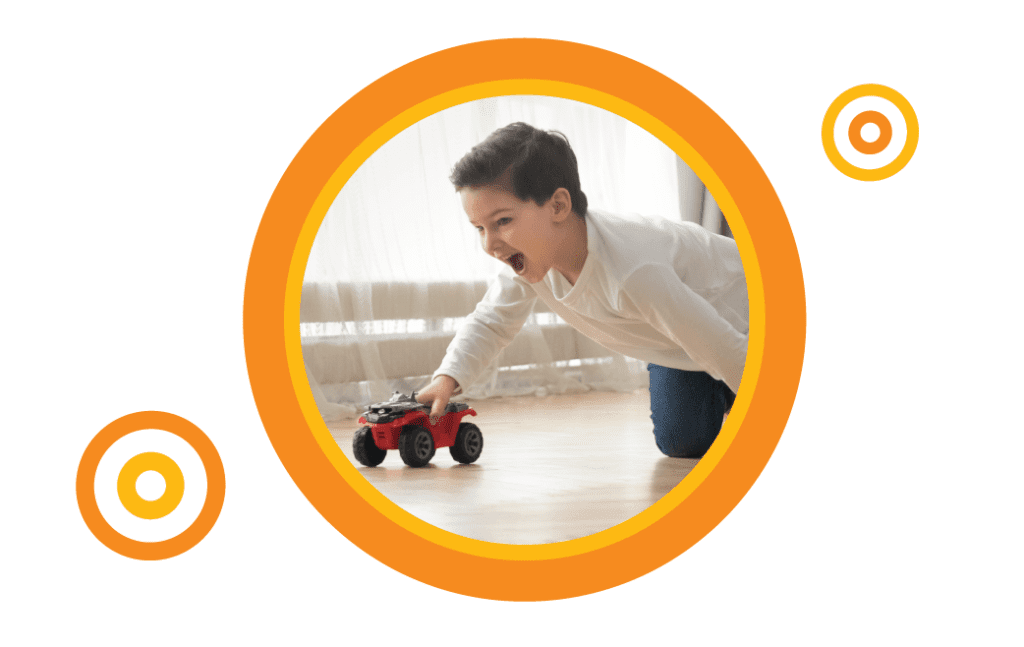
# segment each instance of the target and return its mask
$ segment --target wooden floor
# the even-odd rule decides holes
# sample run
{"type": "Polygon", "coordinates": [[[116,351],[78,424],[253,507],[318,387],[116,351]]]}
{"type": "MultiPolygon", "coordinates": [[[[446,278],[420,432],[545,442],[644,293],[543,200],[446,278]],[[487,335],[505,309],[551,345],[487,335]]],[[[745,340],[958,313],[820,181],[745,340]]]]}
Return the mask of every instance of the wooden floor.
{"type": "Polygon", "coordinates": [[[467,418],[479,426],[484,436],[484,449],[478,462],[463,466],[452,459],[447,449],[439,449],[428,467],[408,468],[395,451],[390,451],[381,466],[370,468],[358,464],[352,456],[352,437],[359,425],[355,421],[330,424],[332,434],[347,457],[380,492],[410,513],[438,527],[472,539],[511,544],[537,544],[559,542],[592,534],[613,526],[643,511],[673,488],[696,464],[698,460],[664,458],[654,443],[647,390],[630,393],[595,392],[579,395],[533,396],[470,401],[479,416],[467,418]]]}

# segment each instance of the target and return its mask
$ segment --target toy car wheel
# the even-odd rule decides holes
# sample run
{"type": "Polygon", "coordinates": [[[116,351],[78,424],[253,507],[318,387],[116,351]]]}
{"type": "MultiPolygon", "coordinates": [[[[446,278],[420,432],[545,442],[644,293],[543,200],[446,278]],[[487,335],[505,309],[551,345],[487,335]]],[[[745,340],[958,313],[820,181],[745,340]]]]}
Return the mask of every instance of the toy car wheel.
{"type": "Polygon", "coordinates": [[[426,427],[415,425],[409,425],[404,427],[399,437],[399,448],[400,456],[406,464],[412,467],[422,467],[429,463],[435,452],[435,443],[431,433],[426,427]]]}
{"type": "Polygon", "coordinates": [[[475,462],[479,457],[482,451],[483,445],[483,438],[482,434],[477,426],[471,423],[461,423],[454,442],[450,449],[450,453],[455,460],[461,463],[467,464],[475,462]]]}
{"type": "Polygon", "coordinates": [[[355,434],[353,440],[353,452],[357,460],[362,464],[370,467],[379,465],[385,458],[387,451],[382,449],[378,448],[373,438],[372,430],[368,425],[359,429],[355,434]]]}

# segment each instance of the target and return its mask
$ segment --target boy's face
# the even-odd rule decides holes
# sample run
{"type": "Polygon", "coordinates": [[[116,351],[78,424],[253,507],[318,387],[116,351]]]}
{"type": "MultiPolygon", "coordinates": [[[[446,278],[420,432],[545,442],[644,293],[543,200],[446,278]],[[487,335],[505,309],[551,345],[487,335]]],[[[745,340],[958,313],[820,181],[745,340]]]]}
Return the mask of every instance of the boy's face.
{"type": "Polygon", "coordinates": [[[530,200],[523,201],[508,191],[498,187],[464,187],[460,192],[462,203],[470,222],[479,232],[482,247],[486,253],[511,266],[516,273],[532,283],[540,281],[551,268],[557,259],[558,223],[564,220],[568,210],[565,204],[559,202],[558,192],[544,205],[538,205],[530,200]]]}

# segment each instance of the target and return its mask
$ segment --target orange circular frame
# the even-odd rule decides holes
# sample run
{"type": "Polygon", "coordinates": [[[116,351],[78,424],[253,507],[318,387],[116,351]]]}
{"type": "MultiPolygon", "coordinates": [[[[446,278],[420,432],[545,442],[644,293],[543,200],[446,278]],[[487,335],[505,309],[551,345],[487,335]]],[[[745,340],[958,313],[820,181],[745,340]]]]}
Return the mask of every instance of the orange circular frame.
{"type": "Polygon", "coordinates": [[[122,555],[141,560],[161,560],[184,553],[200,542],[214,525],[222,508],[225,494],[225,476],[222,462],[216,448],[203,431],[189,421],[173,414],[157,411],[146,411],[126,415],[107,425],[90,442],[82,456],[76,477],[76,495],[83,519],[90,530],[105,546],[122,555]],[[98,506],[94,489],[97,469],[104,454],[117,440],[134,432],[149,429],[163,430],[182,438],[197,452],[203,464],[207,479],[207,496],[199,515],[188,528],[176,536],[163,541],[145,542],[134,540],[119,533],[105,520],[98,506]]]}
{"type": "Polygon", "coordinates": [[[502,600],[545,600],[585,595],[632,580],[672,560],[707,534],[734,508],[760,474],[780,438],[795,399],[803,358],[806,322],[803,280],[797,250],[785,213],[767,177],[743,142],[712,110],[674,81],[632,60],[604,50],[564,41],[517,39],[473,43],[432,54],[393,71],[355,95],[324,122],[296,155],[273,193],[256,236],[247,275],[244,305],[245,350],[254,398],[269,437],[282,462],[304,495],[329,522],[365,552],[404,574],[434,586],[465,595],[502,600]],[[643,514],[597,535],[559,544],[516,546],[475,541],[442,531],[405,513],[374,490],[341,454],[317,416],[301,359],[298,306],[309,247],[326,210],[355,168],[390,137],[417,120],[458,103],[507,94],[543,94],[589,102],[633,120],[678,152],[710,189],[732,227],[747,272],[751,306],[751,330],[746,369],[732,414],[711,451],[675,490],[643,514]]]}

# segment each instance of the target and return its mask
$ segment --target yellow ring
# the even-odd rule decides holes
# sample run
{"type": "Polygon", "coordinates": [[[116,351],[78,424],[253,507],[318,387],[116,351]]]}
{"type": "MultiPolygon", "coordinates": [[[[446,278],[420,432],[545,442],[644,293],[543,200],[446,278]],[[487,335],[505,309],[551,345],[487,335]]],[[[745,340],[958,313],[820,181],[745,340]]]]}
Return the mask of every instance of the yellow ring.
{"type": "Polygon", "coordinates": [[[184,477],[178,465],[168,456],[155,452],[146,452],[137,455],[127,461],[120,471],[117,482],[118,496],[123,506],[136,517],[152,520],[161,518],[171,513],[181,502],[184,492],[184,477]],[[143,499],[138,493],[136,483],[139,476],[148,471],[155,471],[163,477],[166,485],[164,492],[158,499],[151,501],[143,499]]]}
{"type": "Polygon", "coordinates": [[[760,267],[747,229],[730,193],[707,162],[688,143],[652,115],[624,100],[593,89],[567,83],[533,79],[516,79],[481,83],[440,94],[411,107],[379,128],[336,168],[307,216],[295,248],[285,294],[285,331],[287,359],[295,392],[309,428],[326,457],[351,487],[394,523],[437,544],[472,555],[499,559],[541,560],[579,555],[616,543],[650,526],[679,504],[704,481],[725,454],[741,426],[759,377],[764,347],[763,316],[765,305],[760,267]],[[677,487],[639,514],[615,526],[584,537],[548,544],[526,545],[503,544],[468,538],[440,528],[420,519],[388,499],[361,474],[344,455],[323,420],[311,392],[301,348],[299,309],[303,278],[315,237],[332,203],[351,176],[376,150],[402,131],[425,118],[452,106],[492,96],[538,95],[563,98],[603,108],[645,129],[678,154],[708,187],[727,218],[738,245],[748,285],[751,314],[750,339],[741,390],[729,418],[708,453],[677,487]]]}
{"type": "Polygon", "coordinates": [[[911,105],[898,91],[883,85],[873,84],[864,84],[846,90],[834,100],[827,110],[822,127],[822,142],[828,158],[839,171],[851,178],[863,181],[876,181],[885,179],[894,175],[905,167],[915,153],[919,138],[919,124],[916,114],[911,105]],[[836,122],[840,112],[853,100],[866,96],[875,96],[888,100],[897,107],[906,122],[907,136],[904,146],[899,155],[891,163],[876,169],[865,169],[851,164],[840,153],[836,145],[834,131],[836,122]]]}

